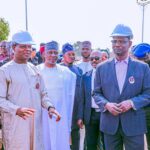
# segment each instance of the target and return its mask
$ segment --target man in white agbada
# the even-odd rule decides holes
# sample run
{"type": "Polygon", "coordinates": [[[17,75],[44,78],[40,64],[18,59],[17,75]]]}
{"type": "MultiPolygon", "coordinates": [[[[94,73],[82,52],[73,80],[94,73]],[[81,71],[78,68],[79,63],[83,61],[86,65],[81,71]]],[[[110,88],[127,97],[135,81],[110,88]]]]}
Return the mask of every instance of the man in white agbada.
{"type": "Polygon", "coordinates": [[[25,31],[21,31],[13,35],[12,39],[12,43],[13,43],[12,47],[14,51],[14,59],[0,68],[0,108],[2,115],[2,132],[4,148],[6,150],[44,150],[43,140],[42,133],[42,107],[47,109],[49,114],[51,118],[54,113],[57,117],[57,122],[60,118],[60,116],[57,112],[50,101],[50,99],[47,94],[45,87],[44,82],[36,67],[31,64],[27,62],[31,54],[33,41],[31,35],[25,31]]]}
{"type": "Polygon", "coordinates": [[[54,41],[51,41],[45,45],[45,63],[38,66],[38,68],[43,76],[48,92],[48,95],[52,101],[55,106],[55,107],[61,115],[61,120],[58,122],[55,121],[55,118],[52,118],[52,120],[47,120],[48,116],[45,110],[43,108],[43,122],[44,144],[45,150],[70,150],[70,144],[69,142],[71,130],[72,115],[74,100],[74,96],[76,79],[76,75],[70,71],[67,67],[61,66],[59,64],[55,64],[58,58],[58,43],[54,41]]]}

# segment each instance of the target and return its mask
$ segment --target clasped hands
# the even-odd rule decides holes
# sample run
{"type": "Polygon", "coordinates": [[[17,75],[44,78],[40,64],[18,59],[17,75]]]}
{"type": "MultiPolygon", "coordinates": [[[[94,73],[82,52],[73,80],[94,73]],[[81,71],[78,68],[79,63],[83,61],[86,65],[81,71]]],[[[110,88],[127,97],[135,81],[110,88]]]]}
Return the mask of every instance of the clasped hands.
{"type": "Polygon", "coordinates": [[[105,108],[107,110],[113,115],[116,116],[122,113],[124,113],[131,109],[132,108],[132,104],[131,100],[126,100],[124,101],[120,102],[122,103],[112,103],[110,102],[106,103],[105,108]]]}

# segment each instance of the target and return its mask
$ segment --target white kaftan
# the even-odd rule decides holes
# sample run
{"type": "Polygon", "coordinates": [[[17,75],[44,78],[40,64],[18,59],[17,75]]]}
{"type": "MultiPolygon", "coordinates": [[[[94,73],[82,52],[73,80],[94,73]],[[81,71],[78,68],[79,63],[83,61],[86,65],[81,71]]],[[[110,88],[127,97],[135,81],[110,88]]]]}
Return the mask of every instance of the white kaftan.
{"type": "Polygon", "coordinates": [[[50,106],[52,106],[50,100],[47,95],[44,84],[43,80],[36,67],[29,63],[25,64],[18,64],[13,61],[10,62],[0,67],[0,108],[2,115],[2,133],[4,144],[4,149],[7,150],[44,150],[42,132],[42,106],[47,109],[50,106]],[[34,108],[36,111],[33,117],[27,118],[29,119],[24,120],[20,117],[16,115],[16,110],[21,107],[25,107],[34,108]]]}
{"type": "Polygon", "coordinates": [[[70,71],[67,67],[61,66],[58,64],[53,68],[49,68],[47,67],[43,64],[42,64],[38,66],[38,69],[41,70],[41,74],[42,74],[48,91],[48,95],[52,101],[56,109],[60,114],[62,119],[58,122],[56,122],[56,118],[52,118],[51,120],[48,120],[48,114],[43,109],[43,126],[44,132],[43,130],[44,136],[44,142],[45,150],[70,150],[69,138],[70,136],[71,129],[72,115],[74,100],[74,96],[76,80],[76,75],[70,71]]]}
{"type": "Polygon", "coordinates": [[[83,74],[84,74],[89,71],[93,69],[92,65],[91,65],[90,61],[88,62],[79,61],[79,63],[78,61],[76,65],[81,69],[83,74]]]}

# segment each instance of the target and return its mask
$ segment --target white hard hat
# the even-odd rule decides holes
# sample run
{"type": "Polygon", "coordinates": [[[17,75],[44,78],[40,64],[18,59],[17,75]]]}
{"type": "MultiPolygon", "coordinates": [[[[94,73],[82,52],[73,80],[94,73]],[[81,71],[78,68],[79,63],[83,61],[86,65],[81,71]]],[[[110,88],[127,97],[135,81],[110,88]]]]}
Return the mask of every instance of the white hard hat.
{"type": "Polygon", "coordinates": [[[29,44],[34,45],[35,44],[29,32],[25,31],[20,31],[16,33],[12,36],[12,43],[23,44],[29,44]]]}
{"type": "Polygon", "coordinates": [[[131,28],[122,24],[118,24],[113,31],[111,35],[111,37],[120,36],[125,37],[129,37],[131,40],[133,38],[133,34],[131,29],[129,29],[131,28]]]}

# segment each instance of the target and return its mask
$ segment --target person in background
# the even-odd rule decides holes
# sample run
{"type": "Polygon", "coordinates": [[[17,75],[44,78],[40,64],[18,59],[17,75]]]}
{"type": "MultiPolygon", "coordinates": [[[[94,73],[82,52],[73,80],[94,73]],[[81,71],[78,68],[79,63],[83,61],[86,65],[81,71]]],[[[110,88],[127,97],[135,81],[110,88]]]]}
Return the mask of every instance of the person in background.
{"type": "Polygon", "coordinates": [[[101,60],[102,58],[102,61],[104,61],[110,58],[110,55],[108,49],[101,49],[102,56],[101,60]]]}
{"type": "Polygon", "coordinates": [[[92,97],[92,93],[94,86],[94,80],[96,68],[98,64],[102,62],[102,55],[101,51],[97,50],[93,50],[90,55],[90,62],[93,68],[92,70],[84,74],[82,78],[81,91],[81,100],[79,104],[79,108],[78,113],[79,113],[78,118],[79,116],[78,123],[79,127],[82,128],[84,123],[85,125],[85,129],[86,139],[85,137],[86,142],[87,150],[97,150],[97,147],[99,147],[99,150],[103,150],[102,134],[99,130],[100,118],[100,110],[98,105],[97,105],[92,97]]]}
{"type": "MultiPolygon", "coordinates": [[[[137,45],[133,48],[132,53],[135,58],[148,64],[150,68],[150,45],[147,43],[141,43],[137,45]]],[[[150,150],[150,105],[147,105],[149,106],[145,108],[146,114],[147,130],[146,136],[147,140],[147,146],[148,150],[150,150]]]]}
{"type": "Polygon", "coordinates": [[[44,62],[44,55],[45,47],[45,43],[41,43],[40,45],[40,49],[39,50],[36,54],[36,56],[38,59],[38,64],[40,64],[44,62]]]}
{"type": "Polygon", "coordinates": [[[42,107],[46,109],[48,114],[49,114],[50,118],[55,114],[56,116],[56,121],[60,121],[60,115],[55,109],[49,98],[41,75],[35,66],[28,62],[28,60],[30,57],[32,49],[32,45],[34,44],[33,40],[29,32],[25,31],[19,31],[12,36],[12,47],[14,51],[14,59],[1,67],[0,68],[0,108],[2,116],[2,132],[4,148],[6,150],[44,150],[43,144],[42,129],[42,107]]]}
{"type": "Polygon", "coordinates": [[[92,68],[90,61],[90,56],[92,49],[92,45],[90,41],[83,41],[81,44],[81,50],[82,60],[78,62],[77,61],[77,65],[83,72],[83,74],[91,70],[92,68]]]}
{"type": "Polygon", "coordinates": [[[7,46],[8,42],[7,41],[4,41],[0,42],[0,66],[4,65],[6,63],[10,60],[9,55],[9,50],[8,52],[7,46]]]}
{"type": "MultiPolygon", "coordinates": [[[[83,74],[84,74],[92,69],[92,67],[90,61],[90,55],[92,51],[92,45],[90,41],[83,41],[80,46],[81,48],[81,52],[82,60],[78,62],[77,61],[77,66],[81,69],[83,74]]],[[[85,130],[84,126],[81,130],[80,128],[80,150],[82,150],[86,149],[85,136],[85,130]]]]}
{"type": "Polygon", "coordinates": [[[45,44],[45,53],[44,58],[45,56],[45,61],[44,63],[37,66],[43,76],[47,90],[48,90],[48,95],[57,109],[61,115],[61,119],[58,124],[53,117],[53,119],[52,120],[48,120],[49,115],[48,117],[47,111],[43,109],[43,122],[42,120],[43,125],[44,145],[45,150],[59,150],[63,149],[66,150],[70,150],[70,145],[69,140],[71,132],[72,112],[73,111],[74,97],[75,90],[76,78],[75,74],[71,72],[68,68],[57,64],[58,54],[58,44],[56,41],[52,41],[45,44]]]}
{"type": "Polygon", "coordinates": [[[101,113],[100,128],[104,135],[104,142],[106,150],[144,150],[144,135],[146,132],[146,121],[144,107],[150,104],[150,69],[148,65],[131,58],[129,55],[129,50],[132,44],[132,40],[133,36],[132,30],[127,26],[122,24],[118,24],[113,31],[111,35],[112,48],[114,53],[114,58],[108,60],[103,63],[97,67],[96,72],[94,83],[94,91],[93,96],[97,105],[99,106],[101,113]]]}
{"type": "Polygon", "coordinates": [[[35,65],[35,66],[38,65],[38,57],[36,55],[36,48],[34,48],[32,47],[31,57],[30,57],[28,61],[35,65]]]}
{"type": "Polygon", "coordinates": [[[77,124],[78,116],[78,107],[80,100],[80,87],[82,74],[82,70],[80,68],[73,64],[75,60],[75,54],[74,49],[72,45],[68,43],[65,43],[62,47],[63,59],[63,63],[60,64],[67,67],[76,75],[76,78],[77,76],[76,83],[75,94],[74,101],[72,122],[72,127],[71,134],[72,144],[71,149],[74,150],[79,150],[80,135],[79,128],[77,124]]]}

